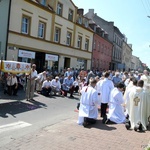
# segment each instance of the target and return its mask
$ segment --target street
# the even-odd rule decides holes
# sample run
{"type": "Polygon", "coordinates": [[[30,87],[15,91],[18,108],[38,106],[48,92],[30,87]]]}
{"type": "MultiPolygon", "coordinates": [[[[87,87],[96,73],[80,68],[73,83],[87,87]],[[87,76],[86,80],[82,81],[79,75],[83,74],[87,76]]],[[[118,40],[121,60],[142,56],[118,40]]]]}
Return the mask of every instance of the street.
{"type": "Polygon", "coordinates": [[[115,150],[140,150],[145,148],[149,145],[150,137],[149,130],[145,132],[136,132],[132,130],[126,130],[123,124],[107,124],[109,125],[102,124],[100,116],[98,119],[97,124],[91,127],[87,128],[77,125],[77,121],[78,113],[75,111],[77,103],[79,100],[79,96],[75,94],[75,98],[72,99],[68,97],[61,97],[56,96],[50,97],[45,97],[36,93],[35,94],[35,101],[30,102],[26,101],[22,91],[18,92],[18,96],[10,98],[5,95],[1,94],[1,98],[2,98],[4,95],[5,99],[1,99],[0,107],[0,150],[58,150],[74,150],[76,149],[81,150],[85,149],[90,150],[108,150],[106,149],[115,150]],[[19,98],[22,100],[14,100],[19,98]]]}
{"type": "Polygon", "coordinates": [[[0,146],[1,146],[10,142],[14,139],[18,138],[22,136],[36,131],[46,126],[47,126],[58,123],[62,121],[72,117],[75,114],[74,111],[78,101],[79,96],[75,96],[75,99],[72,99],[59,96],[55,97],[45,97],[41,95],[35,93],[35,101],[33,101],[29,102],[24,99],[25,96],[23,91],[19,91],[17,97],[12,96],[11,100],[10,97],[6,95],[1,95],[1,97],[4,97],[8,99],[1,99],[0,106],[0,146]],[[18,99],[19,98],[22,100],[14,100],[14,98],[18,99]]]}

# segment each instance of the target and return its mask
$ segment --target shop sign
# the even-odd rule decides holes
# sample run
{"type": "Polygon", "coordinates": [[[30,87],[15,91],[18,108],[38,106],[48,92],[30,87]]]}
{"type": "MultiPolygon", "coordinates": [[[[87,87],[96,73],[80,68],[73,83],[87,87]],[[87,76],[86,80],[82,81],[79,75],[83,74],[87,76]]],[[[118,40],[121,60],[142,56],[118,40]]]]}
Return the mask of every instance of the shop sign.
{"type": "Polygon", "coordinates": [[[23,50],[19,50],[19,52],[18,56],[21,57],[26,58],[30,58],[35,59],[35,52],[27,51],[23,50]]]}
{"type": "Polygon", "coordinates": [[[50,61],[58,61],[58,57],[59,56],[55,55],[46,54],[45,59],[45,60],[50,61]]]}

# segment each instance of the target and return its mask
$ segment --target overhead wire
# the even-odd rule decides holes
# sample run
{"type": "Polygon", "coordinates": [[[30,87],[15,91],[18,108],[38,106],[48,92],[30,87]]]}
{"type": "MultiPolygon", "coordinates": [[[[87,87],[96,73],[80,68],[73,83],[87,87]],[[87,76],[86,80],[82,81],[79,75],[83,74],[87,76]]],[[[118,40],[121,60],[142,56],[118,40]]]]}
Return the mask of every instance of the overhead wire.
{"type": "Polygon", "coordinates": [[[150,4],[149,0],[145,0],[147,4],[147,8],[148,8],[150,14],[150,4]]]}
{"type": "Polygon", "coordinates": [[[145,11],[146,11],[146,15],[148,16],[149,14],[147,10],[143,1],[144,0],[141,0],[143,6],[145,11]]]}

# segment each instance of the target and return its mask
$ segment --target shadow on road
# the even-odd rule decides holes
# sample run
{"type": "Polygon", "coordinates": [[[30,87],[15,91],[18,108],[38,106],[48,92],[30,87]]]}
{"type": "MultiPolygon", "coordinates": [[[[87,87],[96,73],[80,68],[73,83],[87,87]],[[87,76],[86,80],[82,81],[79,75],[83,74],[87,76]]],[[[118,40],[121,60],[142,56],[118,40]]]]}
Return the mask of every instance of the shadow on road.
{"type": "Polygon", "coordinates": [[[30,101],[32,103],[28,103],[19,101],[14,101],[16,102],[12,102],[0,104],[0,117],[7,118],[8,118],[8,115],[12,115],[15,119],[17,117],[14,115],[28,111],[31,111],[37,109],[42,108],[44,107],[42,106],[47,107],[45,104],[35,101],[34,102],[30,101]]]}

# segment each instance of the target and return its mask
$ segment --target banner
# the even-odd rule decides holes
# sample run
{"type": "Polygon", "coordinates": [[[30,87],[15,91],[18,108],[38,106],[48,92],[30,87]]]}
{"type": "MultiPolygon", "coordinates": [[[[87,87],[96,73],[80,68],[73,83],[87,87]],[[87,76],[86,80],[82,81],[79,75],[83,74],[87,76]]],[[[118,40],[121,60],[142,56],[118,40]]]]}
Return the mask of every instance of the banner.
{"type": "Polygon", "coordinates": [[[4,61],[0,61],[1,69],[0,67],[1,71],[6,72],[15,73],[13,74],[22,73],[30,73],[31,69],[31,65],[32,64],[23,62],[11,61],[6,61],[2,60],[4,61]]]}
{"type": "Polygon", "coordinates": [[[27,51],[23,50],[19,50],[18,56],[21,57],[26,58],[35,59],[35,52],[27,51]]]}
{"type": "Polygon", "coordinates": [[[46,54],[45,56],[45,60],[50,61],[58,61],[58,57],[59,56],[55,55],[46,54]]]}

